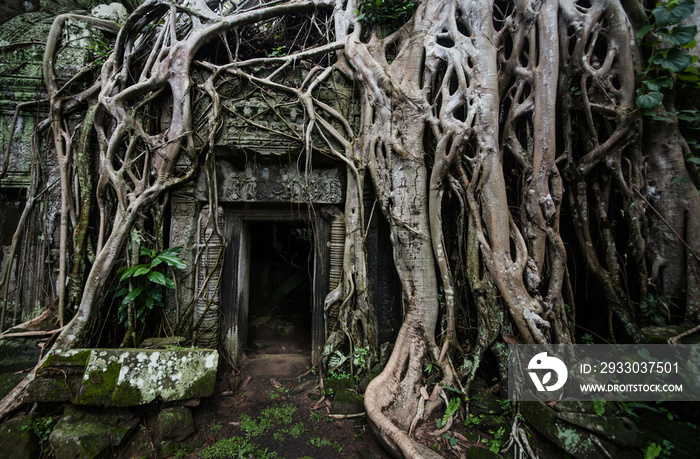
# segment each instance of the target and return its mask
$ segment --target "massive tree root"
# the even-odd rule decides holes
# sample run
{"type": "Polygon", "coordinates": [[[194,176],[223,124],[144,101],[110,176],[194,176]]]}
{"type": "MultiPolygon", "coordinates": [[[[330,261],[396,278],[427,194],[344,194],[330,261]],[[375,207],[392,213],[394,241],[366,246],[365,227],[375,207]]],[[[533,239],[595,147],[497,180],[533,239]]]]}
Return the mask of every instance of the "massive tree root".
{"type": "MultiPolygon", "coordinates": [[[[641,119],[634,106],[635,74],[639,63],[630,16],[638,27],[644,17],[630,2],[554,0],[423,0],[402,24],[377,25],[363,16],[359,0],[267,2],[252,1],[212,10],[203,0],[180,2],[146,0],[125,22],[95,84],[75,94],[56,85],[49,52],[45,64],[55,151],[61,168],[62,197],[60,305],[79,297],[78,310],[57,339],[54,348],[66,348],[87,340],[84,335],[136,224],[143,231],[148,213],[163,206],[168,191],[192,178],[200,165],[208,171],[211,209],[217,208],[214,146],[225,112],[298,145],[305,171],[311,169],[314,155],[326,155],[345,165],[347,176],[346,203],[341,215],[347,232],[340,283],[326,298],[326,309],[338,308],[337,326],[330,330],[323,357],[364,348],[377,361],[377,326],[367,281],[365,186],[374,187],[377,206],[389,223],[394,262],[402,288],[405,316],[389,362],[366,390],[365,405],[374,432],[396,456],[423,457],[432,453],[412,440],[409,434],[449,398],[442,387],[468,388],[490,350],[502,369],[504,341],[524,343],[570,343],[576,340],[576,274],[567,253],[574,251],[605,302],[605,333],[610,340],[639,341],[640,333],[635,307],[653,287],[671,295],[683,288],[669,282],[673,271],[686,278],[688,318],[697,314],[697,217],[698,195],[691,183],[682,190],[687,215],[674,222],[670,213],[647,214],[657,196],[645,187],[644,159],[655,165],[654,180],[684,172],[681,148],[670,153],[658,136],[644,149],[640,137],[641,119]],[[79,293],[65,295],[70,227],[75,257],[83,257],[82,223],[91,217],[86,204],[73,209],[72,169],[87,138],[75,145],[64,117],[77,106],[87,107],[98,144],[99,176],[94,185],[82,181],[97,194],[100,225],[90,269],[79,293]],[[224,97],[246,98],[247,91],[279,95],[303,114],[301,125],[280,133],[224,106],[224,97]],[[360,126],[320,99],[318,89],[339,72],[356,83],[360,106],[360,126]],[[671,227],[685,225],[686,248],[674,240],[651,256],[645,242],[661,225],[656,218],[671,227]],[[270,46],[268,33],[282,33],[286,24],[293,32],[286,43],[286,55],[256,48],[270,46]],[[427,384],[423,370],[428,362],[440,365],[440,381],[427,384]],[[285,79],[286,72],[299,65],[304,81],[285,79]],[[671,270],[667,256],[687,260],[679,272],[671,270]],[[154,118],[148,111],[155,107],[168,112],[154,118]],[[576,237],[566,239],[563,226],[570,227],[576,237]]],[[[58,18],[51,35],[52,51],[65,18],[58,18]]],[[[72,279],[81,284],[81,266],[74,265],[72,279]]],[[[0,417],[12,406],[6,398],[0,406],[0,417]]],[[[271,100],[268,111],[282,117],[271,100]]],[[[670,123],[668,135],[677,134],[677,125],[670,123]]],[[[108,29],[110,24],[88,20],[108,29]]]]}

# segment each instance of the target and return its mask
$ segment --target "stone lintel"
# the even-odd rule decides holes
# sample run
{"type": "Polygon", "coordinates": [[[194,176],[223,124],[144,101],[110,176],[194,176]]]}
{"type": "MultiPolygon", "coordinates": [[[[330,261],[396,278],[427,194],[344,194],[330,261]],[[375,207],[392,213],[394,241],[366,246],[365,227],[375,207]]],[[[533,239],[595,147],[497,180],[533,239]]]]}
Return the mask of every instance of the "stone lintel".
{"type": "MultiPolygon", "coordinates": [[[[314,169],[306,173],[297,169],[297,164],[256,164],[248,162],[243,170],[237,168],[227,161],[217,161],[218,202],[290,203],[339,204],[343,202],[343,185],[339,168],[323,169],[314,169]]],[[[207,190],[206,174],[203,170],[199,177],[195,193],[196,198],[201,201],[208,201],[207,190]]]]}

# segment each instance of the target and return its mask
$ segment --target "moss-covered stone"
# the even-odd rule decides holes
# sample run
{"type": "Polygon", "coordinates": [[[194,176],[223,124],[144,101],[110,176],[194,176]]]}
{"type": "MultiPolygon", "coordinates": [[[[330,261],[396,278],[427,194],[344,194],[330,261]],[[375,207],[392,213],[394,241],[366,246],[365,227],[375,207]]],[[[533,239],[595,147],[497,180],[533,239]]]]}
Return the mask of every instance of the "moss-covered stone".
{"type": "Polygon", "coordinates": [[[698,458],[698,440],[700,437],[700,429],[696,426],[690,425],[676,419],[671,420],[664,414],[650,412],[641,416],[639,426],[647,443],[653,442],[659,445],[664,445],[664,441],[668,444],[672,445],[672,449],[667,449],[669,457],[683,459],[698,458]]]}
{"type": "Polygon", "coordinates": [[[364,398],[356,392],[350,389],[341,389],[334,393],[334,400],[332,406],[333,412],[339,414],[353,414],[362,413],[364,410],[364,398]]]}
{"type": "Polygon", "coordinates": [[[520,411],[529,425],[533,427],[542,435],[556,445],[561,452],[565,452],[576,458],[595,458],[600,457],[600,447],[598,443],[603,444],[607,451],[615,457],[620,457],[621,453],[618,447],[601,437],[594,438],[594,434],[587,430],[569,423],[558,417],[556,412],[544,404],[537,402],[522,402],[520,411]]]}
{"type": "MultiPolygon", "coordinates": [[[[647,344],[668,344],[668,339],[678,335],[693,327],[692,325],[683,324],[679,325],[655,326],[642,328],[642,343],[647,344]]],[[[684,344],[700,344],[700,334],[696,333],[680,339],[679,343],[684,344]]]]}
{"type": "Polygon", "coordinates": [[[83,414],[69,408],[51,432],[49,440],[57,458],[95,458],[110,447],[110,429],[104,424],[92,419],[84,419],[83,414]]]}
{"type": "Polygon", "coordinates": [[[641,433],[632,421],[623,417],[601,416],[593,414],[587,414],[562,412],[557,414],[557,417],[577,426],[582,427],[612,440],[623,446],[634,448],[640,448],[644,446],[645,442],[641,433]]]}
{"type": "Polygon", "coordinates": [[[477,415],[481,414],[486,415],[500,414],[503,410],[499,403],[501,399],[493,394],[488,392],[481,392],[470,396],[471,399],[470,404],[470,414],[477,415]]]}
{"type": "Polygon", "coordinates": [[[145,404],[159,398],[165,401],[172,401],[208,397],[213,393],[218,363],[218,353],[214,350],[189,349],[181,350],[133,349],[90,349],[84,350],[52,352],[30,387],[31,401],[70,401],[77,405],[93,405],[123,407],[145,404]],[[74,372],[79,372],[77,382],[72,376],[74,372]]]}
{"type": "Polygon", "coordinates": [[[26,416],[9,421],[0,424],[0,459],[32,459],[39,456],[41,451],[40,442],[31,427],[36,419],[35,415],[31,414],[26,416]]]}
{"type": "Polygon", "coordinates": [[[173,440],[177,442],[181,441],[191,435],[195,431],[193,418],[190,410],[186,407],[170,407],[161,410],[157,417],[155,426],[158,437],[162,440],[173,440]]]}
{"type": "Polygon", "coordinates": [[[89,458],[101,456],[109,448],[119,446],[130,433],[137,427],[140,422],[139,418],[127,409],[110,409],[105,411],[67,406],[62,417],[51,433],[49,441],[55,452],[57,458],[89,458]]]}

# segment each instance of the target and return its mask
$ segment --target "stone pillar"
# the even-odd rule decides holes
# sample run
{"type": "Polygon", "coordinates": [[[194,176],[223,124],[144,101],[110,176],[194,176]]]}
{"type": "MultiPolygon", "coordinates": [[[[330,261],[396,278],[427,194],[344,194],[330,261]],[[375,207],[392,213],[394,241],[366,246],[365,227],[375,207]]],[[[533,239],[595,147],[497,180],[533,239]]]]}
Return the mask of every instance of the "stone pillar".
{"type": "Polygon", "coordinates": [[[314,225],[314,263],[312,315],[312,345],[311,358],[312,364],[316,364],[321,356],[326,337],[325,333],[324,312],[324,301],[330,290],[330,245],[331,241],[330,232],[331,224],[320,216],[315,218],[314,225]]]}
{"type": "Polygon", "coordinates": [[[189,199],[175,197],[171,198],[171,210],[169,247],[183,247],[180,257],[188,267],[182,270],[174,270],[174,276],[177,288],[176,292],[168,289],[166,295],[166,315],[170,324],[173,329],[177,326],[188,306],[194,298],[194,286],[195,258],[198,209],[197,203],[189,199]]]}

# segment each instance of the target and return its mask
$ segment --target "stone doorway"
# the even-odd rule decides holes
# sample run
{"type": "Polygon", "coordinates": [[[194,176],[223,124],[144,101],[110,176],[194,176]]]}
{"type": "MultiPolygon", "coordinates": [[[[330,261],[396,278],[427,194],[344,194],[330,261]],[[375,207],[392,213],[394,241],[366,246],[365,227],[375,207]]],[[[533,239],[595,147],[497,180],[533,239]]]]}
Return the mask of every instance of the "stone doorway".
{"type": "Polygon", "coordinates": [[[330,223],[320,216],[311,214],[307,209],[286,209],[238,207],[232,206],[224,209],[224,230],[227,242],[221,285],[222,336],[235,364],[239,363],[246,352],[267,352],[288,353],[303,352],[311,365],[320,357],[325,339],[324,300],[329,291],[330,259],[328,247],[330,239],[330,223]]]}
{"type": "Polygon", "coordinates": [[[307,224],[299,222],[249,222],[251,244],[249,285],[248,334],[246,354],[302,354],[310,356],[312,346],[313,280],[313,265],[314,241],[312,228],[307,224]]]}

